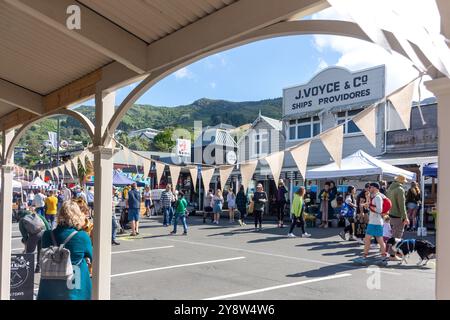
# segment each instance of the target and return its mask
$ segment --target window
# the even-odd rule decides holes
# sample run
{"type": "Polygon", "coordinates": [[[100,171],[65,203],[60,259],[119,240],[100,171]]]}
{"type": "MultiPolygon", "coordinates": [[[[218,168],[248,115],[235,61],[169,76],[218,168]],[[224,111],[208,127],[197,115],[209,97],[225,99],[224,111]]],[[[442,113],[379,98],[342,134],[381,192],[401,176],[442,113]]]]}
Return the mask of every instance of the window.
{"type": "Polygon", "coordinates": [[[358,133],[362,132],[360,130],[353,121],[346,122],[348,121],[348,120],[363,110],[364,109],[358,109],[356,110],[340,112],[337,115],[337,123],[340,124],[344,123],[343,127],[344,133],[345,134],[351,134],[358,133]]]}
{"type": "Polygon", "coordinates": [[[298,140],[307,139],[320,134],[321,130],[321,125],[319,117],[315,116],[315,117],[304,118],[295,120],[290,120],[289,123],[288,132],[289,140],[298,140]]]}
{"type": "Polygon", "coordinates": [[[254,154],[257,156],[265,154],[267,154],[269,150],[269,148],[268,133],[266,132],[260,132],[254,135],[254,154]]]}

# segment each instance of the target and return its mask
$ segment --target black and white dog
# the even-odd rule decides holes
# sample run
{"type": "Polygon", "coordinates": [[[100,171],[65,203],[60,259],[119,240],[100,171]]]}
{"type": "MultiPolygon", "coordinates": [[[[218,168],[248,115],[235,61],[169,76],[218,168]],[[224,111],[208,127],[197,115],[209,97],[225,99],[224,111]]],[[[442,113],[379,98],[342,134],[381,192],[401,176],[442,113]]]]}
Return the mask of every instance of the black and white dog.
{"type": "Polygon", "coordinates": [[[390,238],[387,242],[387,249],[391,249],[395,253],[400,255],[402,259],[400,264],[404,263],[407,264],[407,259],[411,253],[415,252],[419,255],[420,259],[417,265],[426,265],[430,259],[435,258],[436,252],[436,247],[430,242],[426,240],[418,239],[406,239],[404,240],[396,238],[390,238]],[[424,259],[425,263],[423,264],[424,259]]]}

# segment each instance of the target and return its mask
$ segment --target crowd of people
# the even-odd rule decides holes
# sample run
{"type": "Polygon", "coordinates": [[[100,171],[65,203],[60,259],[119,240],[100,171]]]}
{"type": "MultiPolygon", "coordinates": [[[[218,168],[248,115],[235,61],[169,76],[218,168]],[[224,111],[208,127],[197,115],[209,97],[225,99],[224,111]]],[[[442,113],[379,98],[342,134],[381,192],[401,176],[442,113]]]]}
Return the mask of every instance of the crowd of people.
{"type": "MultiPolygon", "coordinates": [[[[43,249],[63,244],[70,252],[71,263],[79,268],[81,285],[74,289],[69,287],[59,280],[43,277],[39,288],[38,299],[91,299],[92,251],[92,238],[94,206],[94,194],[89,187],[86,191],[81,187],[69,188],[62,186],[60,190],[36,190],[25,194],[18,199],[19,211],[19,227],[26,253],[33,253],[37,250],[37,258],[36,273],[40,272],[40,256],[43,249]]],[[[386,244],[390,237],[402,238],[405,230],[415,230],[417,226],[417,213],[421,203],[421,193],[416,182],[412,182],[409,190],[405,192],[406,178],[399,175],[389,186],[383,182],[367,183],[364,189],[358,193],[354,186],[348,186],[344,195],[339,193],[334,182],[326,182],[323,188],[318,195],[321,222],[319,227],[328,229],[331,216],[339,209],[339,215],[345,222],[345,227],[339,234],[344,241],[357,241],[364,244],[363,259],[367,258],[373,239],[379,247],[381,256],[391,260],[398,259],[386,244]],[[389,199],[389,208],[386,212],[386,199],[389,199]]],[[[224,212],[225,198],[227,205],[228,223],[233,224],[237,222],[240,226],[246,226],[249,216],[253,216],[255,232],[261,232],[263,227],[263,217],[268,201],[268,196],[261,183],[257,183],[255,192],[249,197],[241,185],[236,195],[230,187],[224,199],[222,190],[208,190],[204,199],[203,224],[210,218],[212,224],[219,225],[224,212]]],[[[287,237],[296,237],[294,231],[296,227],[300,228],[302,237],[306,238],[311,236],[305,229],[305,218],[307,214],[310,197],[304,187],[299,187],[290,202],[284,182],[280,179],[275,197],[277,205],[277,227],[284,228],[286,205],[290,203],[290,225],[287,237]]],[[[184,190],[177,191],[169,183],[160,196],[159,202],[163,218],[162,224],[166,227],[173,226],[170,235],[176,234],[179,222],[183,227],[183,235],[188,235],[187,217],[189,213],[184,190]]],[[[149,186],[140,192],[135,183],[124,188],[120,195],[113,187],[113,197],[119,197],[125,204],[126,222],[130,224],[130,236],[139,236],[139,222],[141,215],[141,203],[144,203],[145,214],[149,215],[154,206],[154,201],[149,186]]],[[[113,213],[112,218],[112,245],[119,245],[116,239],[117,222],[113,213]]]]}

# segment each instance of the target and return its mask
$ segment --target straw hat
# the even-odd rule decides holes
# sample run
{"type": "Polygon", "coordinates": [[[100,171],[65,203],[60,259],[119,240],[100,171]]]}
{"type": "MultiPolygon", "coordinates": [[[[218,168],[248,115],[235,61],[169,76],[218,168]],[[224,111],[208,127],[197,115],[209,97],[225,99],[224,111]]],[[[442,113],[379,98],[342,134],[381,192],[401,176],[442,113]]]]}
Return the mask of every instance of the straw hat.
{"type": "Polygon", "coordinates": [[[395,177],[395,181],[400,183],[403,184],[407,183],[407,181],[406,177],[402,176],[404,175],[400,175],[395,177]]]}

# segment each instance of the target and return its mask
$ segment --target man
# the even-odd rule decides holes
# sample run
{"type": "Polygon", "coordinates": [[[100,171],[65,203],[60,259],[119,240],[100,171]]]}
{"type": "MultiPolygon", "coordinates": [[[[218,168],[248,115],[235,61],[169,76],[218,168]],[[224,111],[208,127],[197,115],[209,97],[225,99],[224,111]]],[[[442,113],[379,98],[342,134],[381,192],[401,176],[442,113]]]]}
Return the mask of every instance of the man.
{"type": "Polygon", "coordinates": [[[160,198],[162,208],[163,216],[163,226],[166,227],[171,224],[172,216],[173,216],[172,201],[174,199],[174,195],[171,191],[171,185],[167,184],[165,191],[162,192],[161,199],[160,198]]]}
{"type": "Polygon", "coordinates": [[[57,213],[58,203],[58,198],[54,195],[54,191],[52,189],[49,193],[49,197],[46,198],[45,202],[46,208],[45,217],[53,230],[55,223],[55,218],[57,213]]]}
{"type": "Polygon", "coordinates": [[[94,209],[94,194],[91,187],[88,187],[88,188],[86,196],[88,205],[91,210],[91,213],[94,209]]]}
{"type": "Polygon", "coordinates": [[[279,180],[278,188],[276,194],[276,200],[278,216],[278,225],[279,229],[284,227],[284,213],[287,201],[286,200],[286,195],[288,192],[286,188],[282,179],[279,180]]]}
{"type": "Polygon", "coordinates": [[[36,213],[37,213],[44,217],[45,213],[45,201],[46,197],[45,196],[42,192],[43,191],[39,189],[36,194],[33,201],[32,205],[35,207],[36,213]]]}
{"type": "Polygon", "coordinates": [[[131,221],[132,225],[132,231],[131,236],[135,236],[139,234],[139,220],[141,200],[141,196],[139,191],[137,189],[137,185],[138,184],[134,183],[131,185],[131,189],[128,193],[128,198],[127,202],[128,210],[128,220],[131,221]]]}
{"type": "Polygon", "coordinates": [[[45,231],[50,230],[50,226],[46,220],[43,216],[39,214],[33,213],[26,208],[19,211],[19,230],[22,236],[22,242],[25,246],[25,253],[34,253],[37,247],[37,261],[36,266],[35,273],[40,273],[40,267],[39,263],[40,257],[40,253],[42,246],[41,242],[42,236],[45,231]]]}
{"type": "Polygon", "coordinates": [[[370,203],[366,203],[365,207],[369,209],[369,222],[366,231],[366,235],[364,241],[364,246],[363,261],[367,258],[370,247],[372,237],[376,237],[375,238],[380,247],[381,254],[384,258],[386,254],[386,249],[383,237],[383,227],[384,221],[382,216],[383,208],[383,195],[379,192],[380,187],[379,183],[371,183],[369,188],[370,196],[370,203]]]}
{"type": "Polygon", "coordinates": [[[184,198],[184,194],[181,190],[178,195],[178,199],[176,202],[175,208],[174,227],[173,231],[171,233],[172,235],[176,234],[177,230],[178,219],[181,219],[183,225],[183,229],[184,229],[183,235],[187,235],[186,211],[187,205],[188,205],[186,199],[184,198]]]}
{"type": "Polygon", "coordinates": [[[63,185],[62,192],[64,200],[64,201],[68,201],[72,199],[72,192],[69,188],[68,189],[66,185],[63,185]]]}
{"type": "Polygon", "coordinates": [[[407,182],[405,177],[401,175],[398,175],[387,191],[387,197],[392,201],[392,207],[389,213],[390,218],[392,227],[392,237],[402,239],[403,237],[404,227],[409,224],[406,207],[406,199],[404,185],[407,182]]]}

